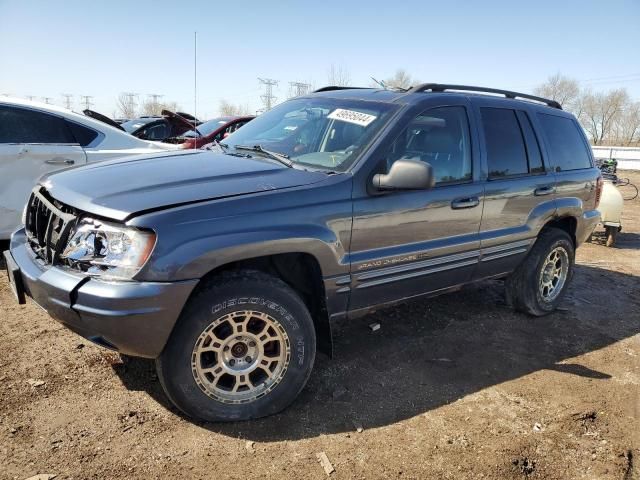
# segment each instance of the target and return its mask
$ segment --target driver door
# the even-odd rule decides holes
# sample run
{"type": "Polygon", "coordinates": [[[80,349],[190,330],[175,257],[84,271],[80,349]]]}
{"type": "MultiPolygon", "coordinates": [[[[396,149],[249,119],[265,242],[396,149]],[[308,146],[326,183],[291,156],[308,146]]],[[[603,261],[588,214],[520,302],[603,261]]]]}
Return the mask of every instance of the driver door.
{"type": "Polygon", "coordinates": [[[394,161],[401,158],[417,159],[431,163],[437,185],[433,189],[384,192],[354,192],[354,210],[351,249],[351,263],[352,283],[350,311],[404,299],[463,284],[471,279],[479,258],[479,233],[484,189],[479,181],[479,162],[477,150],[472,150],[472,132],[469,121],[468,102],[461,100],[445,106],[428,109],[409,120],[407,126],[385,151],[386,171],[394,161]]]}

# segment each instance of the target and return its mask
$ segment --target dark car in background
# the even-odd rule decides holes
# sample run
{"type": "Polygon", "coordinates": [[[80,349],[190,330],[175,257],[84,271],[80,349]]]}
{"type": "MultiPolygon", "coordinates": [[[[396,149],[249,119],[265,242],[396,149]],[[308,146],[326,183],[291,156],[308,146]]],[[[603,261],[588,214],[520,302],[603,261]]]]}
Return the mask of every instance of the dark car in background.
{"type": "Polygon", "coordinates": [[[254,116],[223,116],[206,121],[197,126],[196,130],[192,129],[175,138],[175,143],[182,143],[185,149],[193,149],[201,148],[208,144],[221,141],[229,135],[256,117],[254,116]]]}
{"type": "Polygon", "coordinates": [[[162,115],[158,116],[143,116],[120,123],[106,116],[94,111],[86,109],[82,112],[88,116],[101,121],[126,132],[140,139],[173,143],[182,143],[175,140],[188,131],[199,126],[202,122],[190,114],[182,112],[174,112],[167,110],[162,110],[162,115]]]}

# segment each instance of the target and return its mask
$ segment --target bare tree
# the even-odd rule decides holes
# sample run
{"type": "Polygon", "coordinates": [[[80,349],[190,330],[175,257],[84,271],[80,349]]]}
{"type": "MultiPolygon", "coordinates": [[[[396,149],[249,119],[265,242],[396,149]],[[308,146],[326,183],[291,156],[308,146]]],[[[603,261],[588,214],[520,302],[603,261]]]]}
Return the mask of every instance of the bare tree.
{"type": "Polygon", "coordinates": [[[328,85],[335,86],[350,86],[351,82],[350,72],[344,67],[340,65],[336,66],[337,65],[332,64],[329,69],[327,73],[327,81],[328,85]]]}
{"type": "Polygon", "coordinates": [[[625,106],[629,104],[629,96],[626,89],[618,89],[605,93],[594,93],[587,91],[583,96],[581,120],[582,125],[589,134],[594,145],[600,145],[606,140],[610,140],[615,128],[616,122],[619,120],[625,106]]]}
{"type": "Polygon", "coordinates": [[[129,119],[136,117],[136,110],[135,112],[136,104],[134,98],[135,94],[131,93],[123,92],[118,95],[116,105],[118,110],[121,117],[129,119]]]}
{"type": "Polygon", "coordinates": [[[160,116],[163,110],[169,110],[174,112],[180,108],[176,101],[172,101],[164,102],[160,102],[153,98],[147,98],[142,104],[140,114],[150,116],[160,116]]]}
{"type": "Polygon", "coordinates": [[[394,75],[388,78],[383,81],[386,86],[392,88],[403,89],[407,89],[415,84],[420,83],[418,80],[411,77],[406,70],[402,69],[397,69],[394,75]]]}
{"type": "Polygon", "coordinates": [[[248,115],[250,111],[248,105],[234,104],[222,98],[219,105],[219,111],[220,115],[227,116],[235,116],[248,115]]]}
{"type": "Polygon", "coordinates": [[[557,101],[563,108],[573,112],[574,108],[580,103],[581,90],[578,81],[562,75],[557,73],[548,78],[544,83],[534,89],[534,94],[557,101]]]}
{"type": "Polygon", "coordinates": [[[617,119],[615,129],[615,142],[617,145],[632,146],[640,143],[640,102],[634,102],[627,105],[617,119]]]}

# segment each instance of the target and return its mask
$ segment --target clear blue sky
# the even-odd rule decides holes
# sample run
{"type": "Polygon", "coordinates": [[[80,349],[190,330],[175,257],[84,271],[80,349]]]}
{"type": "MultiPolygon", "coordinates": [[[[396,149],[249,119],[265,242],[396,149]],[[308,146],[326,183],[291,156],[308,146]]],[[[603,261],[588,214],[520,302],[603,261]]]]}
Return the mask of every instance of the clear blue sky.
{"type": "Polygon", "coordinates": [[[258,76],[280,80],[275,92],[280,101],[287,96],[289,80],[312,82],[317,88],[325,84],[331,63],[349,70],[353,85],[369,85],[371,76],[387,78],[399,67],[423,81],[464,83],[527,91],[558,71],[596,89],[627,88],[633,97],[640,99],[640,0],[586,1],[541,0],[534,2],[498,1],[349,1],[345,0],[281,1],[228,0],[223,2],[205,1],[54,1],[0,0],[0,92],[23,96],[52,97],[57,104],[62,104],[61,92],[76,94],[74,106],[79,110],[78,95],[94,95],[95,109],[112,115],[119,91],[163,94],[166,101],[176,101],[187,111],[193,112],[193,32],[198,31],[198,116],[215,116],[221,98],[260,108],[258,76]]]}

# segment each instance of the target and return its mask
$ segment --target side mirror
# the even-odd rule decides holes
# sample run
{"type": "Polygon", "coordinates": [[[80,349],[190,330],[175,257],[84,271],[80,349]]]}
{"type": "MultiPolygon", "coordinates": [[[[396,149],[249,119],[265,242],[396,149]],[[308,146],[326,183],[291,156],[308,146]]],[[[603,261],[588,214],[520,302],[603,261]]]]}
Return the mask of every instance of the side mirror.
{"type": "Polygon", "coordinates": [[[401,159],[395,161],[391,166],[387,174],[376,174],[373,178],[373,186],[380,190],[397,190],[428,189],[434,187],[434,181],[433,170],[430,164],[422,161],[409,159],[401,159]]]}

